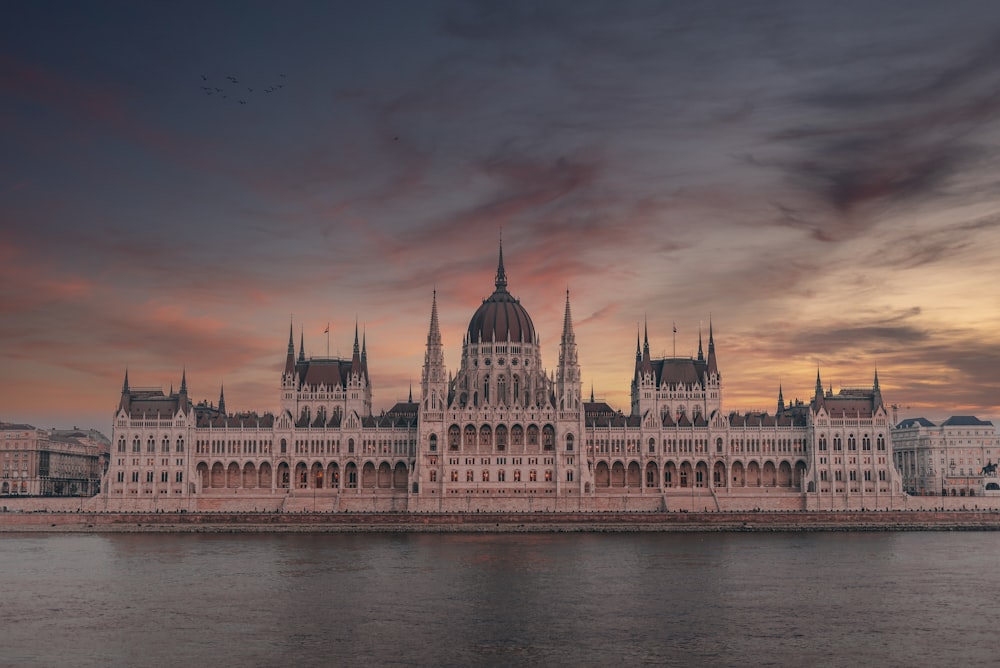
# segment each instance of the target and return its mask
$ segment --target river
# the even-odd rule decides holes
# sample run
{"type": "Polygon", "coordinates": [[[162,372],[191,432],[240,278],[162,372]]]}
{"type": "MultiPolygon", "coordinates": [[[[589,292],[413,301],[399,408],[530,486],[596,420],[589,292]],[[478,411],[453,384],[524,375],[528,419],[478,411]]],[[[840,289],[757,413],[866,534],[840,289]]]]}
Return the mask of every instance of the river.
{"type": "Polygon", "coordinates": [[[1000,660],[1000,532],[673,534],[281,534],[251,535],[135,534],[6,534],[0,537],[0,664],[41,666],[341,666],[642,666],[921,666],[996,665],[1000,660]]]}

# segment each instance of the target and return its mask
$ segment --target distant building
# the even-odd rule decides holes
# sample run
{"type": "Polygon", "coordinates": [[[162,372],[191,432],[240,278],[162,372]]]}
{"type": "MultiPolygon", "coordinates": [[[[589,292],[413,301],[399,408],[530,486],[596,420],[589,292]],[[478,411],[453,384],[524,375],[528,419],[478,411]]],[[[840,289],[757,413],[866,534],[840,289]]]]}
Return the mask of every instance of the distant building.
{"type": "Polygon", "coordinates": [[[902,420],[892,431],[895,464],[901,475],[904,491],[912,495],[977,496],[993,493],[1000,494],[1000,479],[997,475],[997,464],[1000,459],[1000,439],[992,422],[979,419],[973,416],[952,416],[939,425],[921,417],[902,420]]]}
{"type": "Polygon", "coordinates": [[[510,292],[501,248],[493,293],[477,308],[462,339],[459,368],[446,369],[436,292],[433,296],[419,394],[377,416],[372,413],[372,381],[365,341],[355,332],[352,358],[306,357],[303,336],[297,354],[291,329],[279,389],[277,413],[230,412],[221,391],[217,405],[190,400],[185,372],[177,392],[130,386],[127,372],[115,412],[111,461],[103,495],[106,508],[468,511],[487,510],[601,510],[891,508],[903,497],[890,455],[890,423],[876,373],[870,388],[824,390],[818,373],[812,400],[786,403],[779,386],[775,412],[726,412],[723,408],[723,381],[711,322],[706,351],[699,332],[697,357],[651,357],[648,332],[637,338],[629,414],[583,395],[568,291],[555,370],[543,369],[540,337],[527,310],[510,292]]]}
{"type": "Polygon", "coordinates": [[[92,496],[100,492],[100,481],[106,466],[110,442],[102,433],[92,430],[44,430],[25,424],[0,423],[0,496],[92,496]]]}

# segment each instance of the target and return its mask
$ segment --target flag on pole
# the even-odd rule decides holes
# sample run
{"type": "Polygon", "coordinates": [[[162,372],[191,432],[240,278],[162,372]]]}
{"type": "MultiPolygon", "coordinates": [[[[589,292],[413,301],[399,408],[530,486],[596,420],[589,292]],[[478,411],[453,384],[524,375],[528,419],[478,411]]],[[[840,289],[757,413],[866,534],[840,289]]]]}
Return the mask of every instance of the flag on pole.
{"type": "Polygon", "coordinates": [[[329,329],[329,323],[328,323],[323,333],[326,334],[328,334],[330,330],[329,329]]]}
{"type": "Polygon", "coordinates": [[[673,333],[677,334],[677,328],[675,322],[673,325],[673,333]]]}

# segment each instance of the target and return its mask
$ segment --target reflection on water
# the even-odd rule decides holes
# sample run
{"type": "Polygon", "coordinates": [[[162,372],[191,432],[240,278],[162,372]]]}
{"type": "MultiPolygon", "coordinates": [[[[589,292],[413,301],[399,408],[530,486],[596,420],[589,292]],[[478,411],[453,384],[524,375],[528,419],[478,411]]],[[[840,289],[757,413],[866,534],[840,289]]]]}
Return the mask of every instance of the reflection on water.
{"type": "Polygon", "coordinates": [[[2,664],[105,666],[168,665],[471,665],[995,665],[999,616],[995,593],[1000,586],[1000,533],[938,533],[393,535],[4,535],[0,541],[2,664]]]}

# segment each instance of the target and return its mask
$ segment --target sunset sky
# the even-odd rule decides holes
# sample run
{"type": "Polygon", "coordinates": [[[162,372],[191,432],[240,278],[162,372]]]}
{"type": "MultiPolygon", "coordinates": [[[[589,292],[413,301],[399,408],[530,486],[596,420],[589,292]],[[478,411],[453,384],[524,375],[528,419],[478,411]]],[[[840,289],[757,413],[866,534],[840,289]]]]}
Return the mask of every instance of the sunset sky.
{"type": "Polygon", "coordinates": [[[1000,2],[769,2],[47,2],[5,2],[0,45],[0,420],[108,431],[126,367],[133,386],[177,387],[184,368],[193,398],[216,400],[222,383],[230,410],[275,411],[291,316],[309,355],[326,355],[328,321],[331,355],[350,355],[355,322],[366,332],[376,411],[387,408],[418,386],[433,292],[436,287],[447,363],[455,371],[468,318],[492,290],[501,228],[509,287],[535,320],[547,369],[556,364],[565,292],[569,288],[585,388],[626,411],[638,327],[647,320],[654,355],[676,354],[695,355],[699,328],[713,322],[727,410],[773,409],[780,382],[786,400],[811,396],[818,367],[826,386],[870,386],[876,366],[887,401],[900,405],[898,417],[1000,414],[1000,2]]]}

